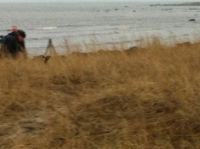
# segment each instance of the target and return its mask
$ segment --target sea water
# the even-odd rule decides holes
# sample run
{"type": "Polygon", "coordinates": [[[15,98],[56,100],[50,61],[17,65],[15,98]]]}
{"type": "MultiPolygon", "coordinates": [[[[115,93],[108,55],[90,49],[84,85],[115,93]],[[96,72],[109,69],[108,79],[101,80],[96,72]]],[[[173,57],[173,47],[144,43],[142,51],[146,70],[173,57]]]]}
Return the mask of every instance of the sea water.
{"type": "MultiPolygon", "coordinates": [[[[112,45],[112,43],[123,43],[127,48],[136,45],[141,38],[153,35],[167,40],[174,37],[178,37],[179,42],[186,41],[194,42],[194,36],[200,34],[200,7],[196,6],[153,6],[148,3],[120,2],[108,2],[106,3],[95,2],[91,3],[0,3],[0,35],[4,35],[10,32],[11,27],[15,25],[20,29],[24,30],[27,34],[26,43],[27,50],[30,55],[40,55],[44,53],[49,39],[52,39],[54,45],[57,51],[66,48],[66,42],[72,46],[79,45],[96,45],[100,48],[100,45],[112,45]],[[195,22],[187,21],[190,19],[195,19],[195,22]]],[[[87,52],[87,47],[84,51],[87,52]]]]}

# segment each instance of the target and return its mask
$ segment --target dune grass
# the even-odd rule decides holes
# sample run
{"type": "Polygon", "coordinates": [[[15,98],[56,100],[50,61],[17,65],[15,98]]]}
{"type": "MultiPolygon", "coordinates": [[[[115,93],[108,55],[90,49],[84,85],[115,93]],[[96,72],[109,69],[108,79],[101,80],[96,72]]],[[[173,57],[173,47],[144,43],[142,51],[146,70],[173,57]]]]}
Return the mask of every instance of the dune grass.
{"type": "Polygon", "coordinates": [[[200,147],[200,81],[200,43],[190,44],[184,44],[173,46],[167,46],[161,43],[158,39],[154,39],[153,42],[146,44],[145,48],[138,47],[136,50],[114,49],[111,51],[101,51],[90,53],[73,53],[60,57],[52,57],[46,65],[39,59],[14,60],[10,59],[0,59],[0,148],[5,149],[47,149],[64,149],[68,148],[73,149],[180,149],[199,149],[200,147]]]}

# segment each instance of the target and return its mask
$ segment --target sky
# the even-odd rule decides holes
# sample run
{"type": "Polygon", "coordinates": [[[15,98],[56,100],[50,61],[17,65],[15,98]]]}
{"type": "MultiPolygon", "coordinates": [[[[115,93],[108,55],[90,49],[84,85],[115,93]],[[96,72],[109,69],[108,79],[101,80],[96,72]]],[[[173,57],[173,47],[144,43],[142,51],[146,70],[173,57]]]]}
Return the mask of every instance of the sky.
{"type": "Polygon", "coordinates": [[[179,2],[195,2],[199,1],[200,3],[200,0],[0,0],[0,2],[14,2],[12,3],[21,2],[117,2],[115,1],[124,2],[155,2],[159,3],[166,2],[170,2],[174,1],[179,2]]]}

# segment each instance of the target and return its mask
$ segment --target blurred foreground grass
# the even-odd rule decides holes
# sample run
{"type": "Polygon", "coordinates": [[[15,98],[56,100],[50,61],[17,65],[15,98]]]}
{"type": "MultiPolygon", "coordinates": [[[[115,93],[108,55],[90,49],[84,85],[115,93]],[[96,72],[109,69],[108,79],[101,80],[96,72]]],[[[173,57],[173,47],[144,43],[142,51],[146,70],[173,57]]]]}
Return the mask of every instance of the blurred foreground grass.
{"type": "Polygon", "coordinates": [[[180,149],[200,149],[200,48],[200,43],[190,44],[182,44],[170,47],[160,43],[158,39],[154,39],[152,43],[148,44],[145,48],[138,48],[134,50],[127,50],[123,49],[111,51],[100,51],[86,54],[76,53],[72,53],[61,57],[52,57],[46,66],[41,59],[14,60],[8,59],[0,60],[0,148],[5,149],[75,149],[180,149]]]}

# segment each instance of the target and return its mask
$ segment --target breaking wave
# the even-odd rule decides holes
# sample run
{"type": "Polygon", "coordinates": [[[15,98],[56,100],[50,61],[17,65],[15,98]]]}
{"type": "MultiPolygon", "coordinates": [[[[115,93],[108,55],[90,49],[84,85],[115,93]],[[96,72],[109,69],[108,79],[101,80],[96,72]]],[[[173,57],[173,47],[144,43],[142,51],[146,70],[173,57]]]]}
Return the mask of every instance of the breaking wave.
{"type": "Polygon", "coordinates": [[[38,30],[50,30],[57,29],[57,27],[55,26],[47,26],[49,27],[45,27],[35,28],[38,30]]]}

